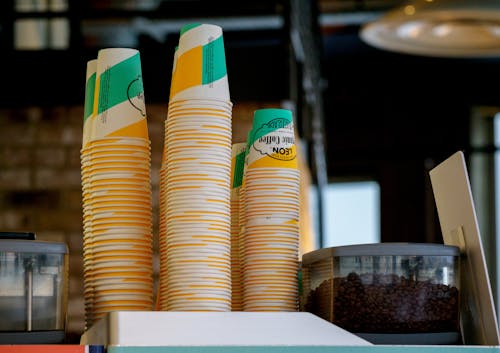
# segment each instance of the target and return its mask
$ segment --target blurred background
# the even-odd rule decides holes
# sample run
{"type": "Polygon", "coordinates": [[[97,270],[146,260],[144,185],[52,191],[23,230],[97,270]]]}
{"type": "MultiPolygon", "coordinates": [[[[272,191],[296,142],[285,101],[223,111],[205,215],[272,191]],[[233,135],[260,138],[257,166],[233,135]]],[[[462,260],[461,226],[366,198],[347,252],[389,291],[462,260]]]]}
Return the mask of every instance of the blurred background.
{"type": "MultiPolygon", "coordinates": [[[[158,176],[163,142],[163,121],[166,115],[174,49],[182,26],[191,22],[213,23],[223,27],[233,112],[233,142],[243,142],[252,123],[253,111],[258,108],[282,106],[293,110],[304,164],[302,252],[337,245],[379,242],[442,242],[428,171],[458,150],[465,151],[494,294],[497,301],[497,240],[500,210],[497,194],[500,178],[498,147],[500,143],[500,55],[429,55],[380,49],[366,43],[359,35],[363,26],[382,17],[389,11],[406,5],[401,0],[338,0],[240,1],[230,4],[220,1],[118,0],[96,1],[46,0],[10,0],[0,2],[0,46],[3,83],[0,87],[0,230],[5,231],[28,231],[36,233],[37,239],[66,242],[70,251],[70,284],[68,328],[71,337],[77,343],[84,327],[82,267],[82,224],[80,159],[86,62],[95,58],[99,49],[109,47],[132,47],[140,50],[152,153],[153,209],[158,210],[158,176]]],[[[498,39],[500,26],[493,27],[498,39]]]]}

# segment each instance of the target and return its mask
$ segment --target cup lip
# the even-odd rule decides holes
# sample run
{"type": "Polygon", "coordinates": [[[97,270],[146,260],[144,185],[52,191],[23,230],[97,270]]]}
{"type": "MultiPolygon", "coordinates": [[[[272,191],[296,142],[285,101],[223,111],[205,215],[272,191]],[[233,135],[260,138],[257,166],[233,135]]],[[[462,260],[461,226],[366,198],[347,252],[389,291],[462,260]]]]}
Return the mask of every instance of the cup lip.
{"type": "Polygon", "coordinates": [[[142,162],[147,161],[148,163],[152,160],[148,153],[140,153],[135,151],[128,153],[116,153],[94,154],[89,154],[89,161],[93,162],[97,161],[101,161],[103,158],[107,163],[110,158],[109,163],[114,161],[119,162],[123,162],[123,160],[126,162],[135,162],[140,161],[142,162]]]}
{"type": "Polygon", "coordinates": [[[221,118],[230,119],[232,116],[232,110],[223,108],[217,109],[217,106],[211,107],[203,107],[199,106],[190,106],[192,107],[184,106],[185,107],[177,106],[170,106],[168,111],[167,118],[177,116],[187,116],[191,115],[195,116],[199,115],[200,116],[216,116],[214,117],[220,116],[221,118]]]}
{"type": "Polygon", "coordinates": [[[198,106],[202,108],[213,109],[212,107],[219,107],[224,110],[227,107],[231,108],[235,105],[231,100],[223,98],[204,96],[203,97],[199,96],[195,96],[190,98],[179,98],[173,97],[175,98],[170,99],[167,106],[170,107],[181,107],[185,106],[190,107],[198,107],[198,106]]]}
{"type": "MultiPolygon", "coordinates": [[[[201,93],[198,94],[192,93],[188,95],[185,91],[189,90],[185,88],[185,90],[177,92],[175,96],[173,96],[170,100],[170,102],[174,102],[190,100],[194,100],[198,99],[201,94],[201,93]],[[181,97],[178,96],[183,96],[181,97]]],[[[222,94],[218,94],[212,93],[215,95],[211,96],[209,96],[207,92],[205,98],[205,99],[211,101],[228,102],[229,100],[222,97],[220,96],[229,97],[229,92],[226,93],[221,95],[222,94]]],[[[196,87],[203,89],[205,85],[201,85],[196,87]]]]}
{"type": "Polygon", "coordinates": [[[202,34],[206,36],[209,35],[217,35],[222,36],[223,32],[222,27],[218,25],[210,23],[198,22],[194,22],[192,23],[188,23],[182,26],[179,32],[179,43],[177,51],[182,52],[182,50],[187,50],[191,48],[185,48],[186,42],[186,37],[193,35],[194,31],[201,32],[199,31],[203,32],[197,34],[201,36],[202,34]]]}
{"type": "Polygon", "coordinates": [[[103,48],[98,51],[98,59],[96,60],[99,60],[99,55],[100,55],[102,59],[102,56],[107,54],[110,53],[116,53],[118,52],[123,53],[127,53],[134,54],[139,53],[139,50],[134,48],[126,47],[114,47],[112,48],[103,48]]]}
{"type": "Polygon", "coordinates": [[[180,30],[180,36],[184,35],[185,33],[194,28],[201,26],[210,26],[219,28],[221,27],[213,24],[209,24],[198,22],[192,22],[194,23],[189,23],[182,26],[180,30]]]}
{"type": "Polygon", "coordinates": [[[139,137],[128,136],[104,136],[106,137],[96,138],[90,140],[86,147],[81,150],[94,150],[102,148],[106,149],[111,147],[122,148],[132,148],[137,149],[141,148],[148,149],[151,147],[151,140],[139,137]]]}
{"type": "Polygon", "coordinates": [[[231,107],[235,104],[231,100],[219,98],[205,97],[182,98],[174,97],[168,101],[168,106],[174,105],[191,104],[201,104],[199,105],[208,104],[212,104],[216,106],[229,106],[231,107]]]}
{"type": "Polygon", "coordinates": [[[228,118],[216,116],[205,116],[179,116],[169,117],[165,122],[164,127],[167,134],[169,131],[183,129],[191,130],[200,128],[201,129],[212,129],[219,130],[223,129],[227,131],[228,130],[232,130],[231,119],[232,118],[228,118]]]}

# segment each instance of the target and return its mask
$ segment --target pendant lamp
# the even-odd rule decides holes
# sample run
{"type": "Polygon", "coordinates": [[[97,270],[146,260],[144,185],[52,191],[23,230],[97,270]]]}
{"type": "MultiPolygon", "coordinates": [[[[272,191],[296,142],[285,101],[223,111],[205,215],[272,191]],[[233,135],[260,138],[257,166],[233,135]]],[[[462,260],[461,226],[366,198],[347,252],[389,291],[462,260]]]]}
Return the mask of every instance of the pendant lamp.
{"type": "Polygon", "coordinates": [[[376,20],[365,24],[361,29],[360,34],[362,40],[371,45],[380,49],[409,54],[442,57],[468,57],[473,58],[500,57],[500,0],[416,0],[407,3],[386,13],[376,20]]]}

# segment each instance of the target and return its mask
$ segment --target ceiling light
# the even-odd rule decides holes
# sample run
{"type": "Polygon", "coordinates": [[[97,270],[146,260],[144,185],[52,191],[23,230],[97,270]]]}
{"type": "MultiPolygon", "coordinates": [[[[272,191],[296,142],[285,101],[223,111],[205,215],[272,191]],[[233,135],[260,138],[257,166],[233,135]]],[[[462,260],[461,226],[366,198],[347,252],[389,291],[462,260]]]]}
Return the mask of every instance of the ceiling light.
{"type": "Polygon", "coordinates": [[[500,57],[500,0],[417,0],[387,12],[377,20],[364,24],[359,35],[367,43],[380,49],[418,55],[449,57],[500,57]]]}

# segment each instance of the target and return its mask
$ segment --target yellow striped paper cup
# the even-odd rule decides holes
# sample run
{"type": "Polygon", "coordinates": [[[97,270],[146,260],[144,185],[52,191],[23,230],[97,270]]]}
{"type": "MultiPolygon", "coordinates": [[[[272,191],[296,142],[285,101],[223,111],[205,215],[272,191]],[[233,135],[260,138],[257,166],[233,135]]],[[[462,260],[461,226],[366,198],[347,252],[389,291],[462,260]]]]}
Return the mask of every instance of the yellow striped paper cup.
{"type": "Polygon", "coordinates": [[[247,159],[248,169],[263,168],[283,168],[298,169],[295,138],[292,114],[290,110],[282,109],[269,108],[256,110],[254,114],[254,119],[249,142],[249,149],[247,159]]]}
{"type": "Polygon", "coordinates": [[[94,101],[94,116],[91,140],[100,139],[108,137],[130,137],[148,139],[148,134],[140,55],[139,50],[128,48],[108,48],[99,50],[97,61],[96,93],[94,101]]]}
{"type": "Polygon", "coordinates": [[[181,29],[179,42],[179,46],[174,56],[175,60],[174,71],[172,77],[170,96],[170,101],[190,99],[212,99],[224,101],[229,101],[230,99],[222,28],[212,24],[188,24],[181,29]]]}

